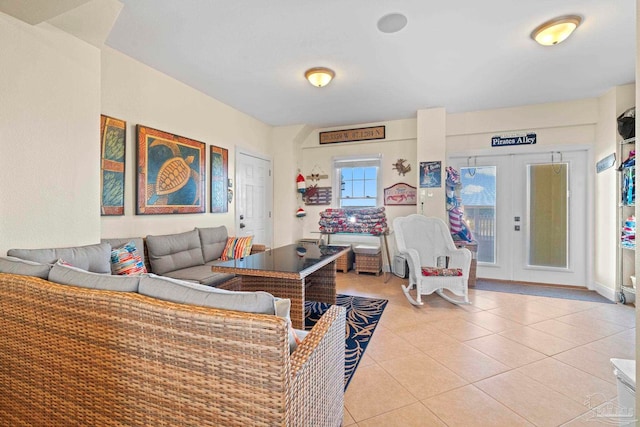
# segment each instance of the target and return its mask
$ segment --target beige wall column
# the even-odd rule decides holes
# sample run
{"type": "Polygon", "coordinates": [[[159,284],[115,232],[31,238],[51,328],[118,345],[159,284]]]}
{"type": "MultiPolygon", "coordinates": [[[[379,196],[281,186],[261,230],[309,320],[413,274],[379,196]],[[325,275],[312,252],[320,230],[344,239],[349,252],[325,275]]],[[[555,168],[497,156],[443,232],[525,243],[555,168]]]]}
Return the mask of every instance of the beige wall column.
{"type": "Polygon", "coordinates": [[[426,216],[435,216],[447,221],[446,210],[446,196],[444,187],[446,176],[444,169],[446,166],[445,162],[446,158],[446,112],[444,108],[432,108],[434,109],[420,110],[417,113],[417,157],[416,166],[419,170],[420,162],[431,161],[441,161],[442,169],[442,186],[439,188],[420,188],[420,174],[418,170],[417,178],[418,196],[417,212],[426,216]]]}
{"type": "Polygon", "coordinates": [[[0,12],[0,49],[3,53],[0,71],[0,137],[3,153],[0,157],[0,233],[0,256],[11,248],[59,247],[96,243],[100,237],[99,159],[100,69],[100,50],[47,24],[32,26],[0,12]]]}
{"type": "Polygon", "coordinates": [[[303,237],[303,220],[294,216],[298,207],[304,207],[300,197],[297,192],[296,179],[298,171],[301,167],[301,148],[302,144],[312,130],[309,126],[303,125],[280,127],[273,128],[271,139],[273,162],[274,201],[273,206],[273,246],[278,247],[293,243],[303,237]]]}

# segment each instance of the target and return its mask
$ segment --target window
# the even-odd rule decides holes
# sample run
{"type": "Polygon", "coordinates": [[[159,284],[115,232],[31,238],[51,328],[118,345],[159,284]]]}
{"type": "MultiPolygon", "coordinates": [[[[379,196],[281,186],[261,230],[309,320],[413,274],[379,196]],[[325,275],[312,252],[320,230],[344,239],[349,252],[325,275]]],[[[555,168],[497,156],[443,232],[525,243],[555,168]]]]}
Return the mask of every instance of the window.
{"type": "Polygon", "coordinates": [[[335,181],[334,192],[337,206],[341,208],[346,207],[374,207],[378,205],[378,197],[379,193],[378,188],[378,176],[380,169],[380,155],[375,157],[361,158],[352,158],[334,159],[334,173],[337,178],[335,181]]]}

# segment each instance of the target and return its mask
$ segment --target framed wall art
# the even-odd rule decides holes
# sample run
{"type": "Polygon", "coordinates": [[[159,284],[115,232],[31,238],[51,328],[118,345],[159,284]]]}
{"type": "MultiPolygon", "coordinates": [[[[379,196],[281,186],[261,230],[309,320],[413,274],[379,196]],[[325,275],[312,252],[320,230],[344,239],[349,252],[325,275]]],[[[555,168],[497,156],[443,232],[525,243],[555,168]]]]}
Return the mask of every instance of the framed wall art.
{"type": "Polygon", "coordinates": [[[228,150],[224,148],[211,145],[210,150],[210,213],[228,213],[228,150]]]}
{"type": "Polygon", "coordinates": [[[420,188],[432,188],[441,187],[441,161],[431,161],[427,162],[420,162],[420,188]]]}
{"type": "Polygon", "coordinates": [[[393,185],[384,189],[384,205],[416,205],[417,195],[417,188],[405,183],[397,183],[393,185]]]}
{"type": "Polygon", "coordinates": [[[100,122],[101,166],[100,186],[101,190],[101,216],[111,216],[124,215],[125,160],[126,142],[126,122],[122,120],[103,115],[100,115],[100,122]]]}
{"type": "Polygon", "coordinates": [[[205,165],[206,149],[205,143],[137,124],[137,214],[171,214],[202,213],[206,211],[205,201],[206,173],[205,165]]]}

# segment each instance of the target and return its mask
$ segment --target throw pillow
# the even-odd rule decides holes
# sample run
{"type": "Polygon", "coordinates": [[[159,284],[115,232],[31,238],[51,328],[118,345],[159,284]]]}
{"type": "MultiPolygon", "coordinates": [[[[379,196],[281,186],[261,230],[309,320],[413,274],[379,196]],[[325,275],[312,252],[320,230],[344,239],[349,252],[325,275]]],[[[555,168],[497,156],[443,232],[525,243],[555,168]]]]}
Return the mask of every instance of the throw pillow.
{"type": "Polygon", "coordinates": [[[234,252],[233,252],[235,244],[235,237],[229,237],[228,236],[227,241],[220,258],[222,260],[226,260],[233,259],[234,257],[234,252]]]}
{"type": "Polygon", "coordinates": [[[242,258],[251,254],[253,236],[248,236],[244,237],[228,237],[227,242],[220,258],[221,260],[225,260],[236,259],[242,258]]]}
{"type": "Polygon", "coordinates": [[[237,238],[234,248],[234,257],[236,259],[245,257],[251,254],[251,251],[253,236],[243,237],[237,238]]]}
{"type": "Polygon", "coordinates": [[[116,275],[133,275],[142,274],[147,272],[143,259],[136,247],[135,242],[131,241],[119,248],[112,249],[111,254],[112,273],[116,275]]]}
{"type": "Polygon", "coordinates": [[[459,268],[448,268],[426,267],[421,267],[423,277],[424,276],[438,276],[442,277],[455,276],[463,276],[463,271],[459,268]]]}

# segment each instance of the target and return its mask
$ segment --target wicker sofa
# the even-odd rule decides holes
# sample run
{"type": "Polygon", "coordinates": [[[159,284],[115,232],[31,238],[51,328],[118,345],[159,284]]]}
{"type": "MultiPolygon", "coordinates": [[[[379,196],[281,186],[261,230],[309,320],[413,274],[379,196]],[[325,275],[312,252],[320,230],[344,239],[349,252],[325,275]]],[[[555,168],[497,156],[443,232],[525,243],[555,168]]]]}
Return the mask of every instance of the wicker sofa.
{"type": "Polygon", "coordinates": [[[337,426],[341,424],[343,411],[345,314],[343,308],[335,306],[329,309],[293,353],[289,353],[287,321],[274,315],[245,313],[163,301],[136,293],[90,289],[54,283],[37,277],[0,273],[0,391],[0,418],[4,425],[197,426],[337,426]]]}

